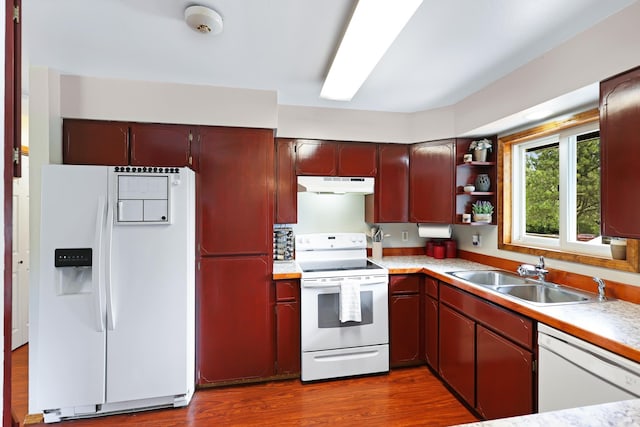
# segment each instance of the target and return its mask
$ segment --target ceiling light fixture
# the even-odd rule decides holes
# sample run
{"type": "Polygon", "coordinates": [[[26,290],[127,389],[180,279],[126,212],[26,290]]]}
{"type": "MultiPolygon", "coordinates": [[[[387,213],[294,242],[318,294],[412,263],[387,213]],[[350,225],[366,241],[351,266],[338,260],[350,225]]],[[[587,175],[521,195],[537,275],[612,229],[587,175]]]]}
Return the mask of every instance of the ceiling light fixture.
{"type": "Polygon", "coordinates": [[[190,6],[185,9],[184,16],[186,23],[194,30],[201,33],[215,35],[221,33],[223,29],[223,22],[222,17],[214,10],[203,6],[193,5],[195,6],[190,6]]]}
{"type": "Polygon", "coordinates": [[[406,0],[390,2],[386,0],[360,0],[357,5],[322,88],[320,96],[327,99],[343,101],[351,100],[392,43],[421,4],[423,0],[406,0]]]}

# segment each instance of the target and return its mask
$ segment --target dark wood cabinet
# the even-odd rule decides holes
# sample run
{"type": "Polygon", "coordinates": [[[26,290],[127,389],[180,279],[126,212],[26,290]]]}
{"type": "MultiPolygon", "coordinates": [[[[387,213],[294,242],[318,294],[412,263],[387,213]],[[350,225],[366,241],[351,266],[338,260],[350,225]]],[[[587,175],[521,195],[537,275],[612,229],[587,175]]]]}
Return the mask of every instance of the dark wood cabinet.
{"type": "Polygon", "coordinates": [[[276,141],[276,167],[275,190],[275,223],[280,224],[290,224],[297,223],[297,179],[295,167],[295,140],[278,138],[276,141]]]}
{"type": "Polygon", "coordinates": [[[408,222],[409,208],[409,150],[408,145],[398,144],[378,144],[378,165],[375,186],[375,194],[365,196],[365,220],[369,223],[379,223],[408,222]]]}
{"type": "Polygon", "coordinates": [[[475,322],[447,306],[441,303],[439,307],[439,374],[471,407],[475,406],[475,322]]]}
{"type": "Polygon", "coordinates": [[[476,373],[477,383],[476,407],[479,413],[486,419],[494,419],[534,413],[533,353],[517,345],[486,328],[481,325],[477,325],[476,333],[477,361],[476,373]]]}
{"type": "Polygon", "coordinates": [[[103,121],[71,119],[63,119],[63,163],[68,164],[99,165],[129,165],[129,141],[128,124],[123,122],[103,121]]]}
{"type": "Polygon", "coordinates": [[[338,149],[338,144],[334,142],[315,140],[298,139],[296,142],[296,175],[326,176],[333,176],[337,175],[338,167],[337,157],[338,149]]]}
{"type": "Polygon", "coordinates": [[[220,256],[200,259],[198,272],[199,278],[197,301],[198,319],[197,342],[197,381],[199,385],[224,381],[246,380],[271,376],[275,374],[275,332],[274,305],[275,293],[271,284],[272,262],[270,256],[220,256]]]}
{"type": "Polygon", "coordinates": [[[372,143],[338,143],[338,176],[353,177],[375,177],[377,170],[377,162],[378,154],[377,145],[372,143]]]}
{"type": "Polygon", "coordinates": [[[424,358],[429,366],[437,372],[439,368],[438,353],[439,349],[438,344],[439,331],[438,286],[438,281],[431,277],[424,277],[424,298],[423,302],[424,306],[424,324],[423,328],[424,340],[424,358]]]}
{"type": "Polygon", "coordinates": [[[640,66],[601,82],[600,87],[600,133],[601,155],[601,227],[603,235],[640,239],[640,194],[637,190],[640,186],[640,176],[633,172],[640,162],[640,66]]]}
{"type": "Polygon", "coordinates": [[[197,178],[197,249],[200,255],[204,256],[226,254],[271,254],[273,243],[273,203],[274,143],[272,130],[216,127],[200,127],[199,172],[197,178]]]}
{"type": "Polygon", "coordinates": [[[377,166],[377,145],[370,143],[358,143],[318,140],[297,139],[295,148],[296,152],[296,175],[323,176],[342,176],[349,177],[376,176],[377,166]]]}
{"type": "Polygon", "coordinates": [[[299,374],[301,369],[300,324],[300,295],[299,281],[295,280],[283,280],[275,282],[276,294],[276,374],[280,375],[291,374],[299,374]]]}
{"type": "Polygon", "coordinates": [[[409,221],[419,223],[424,222],[449,224],[453,222],[454,178],[455,144],[454,140],[441,140],[437,141],[417,144],[412,145],[410,149],[409,200],[409,221]]]}
{"type": "Polygon", "coordinates": [[[158,124],[132,123],[130,127],[130,165],[153,166],[191,167],[191,160],[190,143],[193,138],[194,128],[189,126],[168,124],[158,124]]]}
{"type": "Polygon", "coordinates": [[[113,165],[193,167],[192,162],[191,143],[194,137],[195,127],[183,125],[165,124],[133,123],[72,119],[63,119],[63,162],[67,164],[113,165]]]}
{"type": "MultiPolygon", "coordinates": [[[[464,162],[464,155],[468,153],[468,149],[473,139],[469,138],[462,138],[456,139],[456,160],[455,205],[454,224],[480,225],[488,225],[486,223],[473,222],[473,215],[471,223],[463,223],[461,215],[465,213],[472,214],[472,203],[483,200],[491,202],[495,209],[497,206],[497,170],[496,166],[497,148],[497,136],[486,137],[493,142],[493,150],[487,153],[486,161],[480,162],[476,161],[464,162]],[[476,179],[479,174],[487,174],[490,181],[490,187],[488,191],[476,191],[467,193],[462,188],[467,184],[475,184],[476,179]]],[[[497,208],[493,215],[491,224],[497,224],[497,208]]]]}
{"type": "Polygon", "coordinates": [[[443,380],[447,382],[466,403],[477,410],[484,418],[491,419],[533,413],[535,409],[535,398],[534,389],[535,379],[534,364],[535,326],[532,320],[448,285],[440,284],[439,291],[439,371],[443,380]]]}
{"type": "Polygon", "coordinates": [[[390,366],[395,367],[416,364],[422,362],[421,332],[421,275],[392,275],[390,277],[389,310],[390,366]]]}

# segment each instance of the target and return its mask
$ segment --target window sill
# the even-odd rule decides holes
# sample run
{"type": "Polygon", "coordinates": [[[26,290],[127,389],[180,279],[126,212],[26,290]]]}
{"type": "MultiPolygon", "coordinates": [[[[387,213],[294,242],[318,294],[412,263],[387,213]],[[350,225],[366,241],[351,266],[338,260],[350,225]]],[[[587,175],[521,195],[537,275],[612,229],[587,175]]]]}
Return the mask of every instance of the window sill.
{"type": "Polygon", "coordinates": [[[633,272],[640,272],[639,253],[639,249],[640,245],[638,240],[627,239],[627,260],[616,260],[584,254],[580,254],[545,248],[538,248],[530,246],[524,246],[500,242],[498,244],[498,249],[528,254],[538,256],[542,255],[548,258],[594,266],[622,271],[633,272]]]}

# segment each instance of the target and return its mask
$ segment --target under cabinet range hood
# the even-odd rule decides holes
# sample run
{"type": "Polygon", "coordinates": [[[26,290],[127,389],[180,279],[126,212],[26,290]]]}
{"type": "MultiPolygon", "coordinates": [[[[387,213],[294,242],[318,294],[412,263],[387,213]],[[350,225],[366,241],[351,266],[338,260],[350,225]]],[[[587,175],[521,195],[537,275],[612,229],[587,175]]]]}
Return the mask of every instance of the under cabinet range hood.
{"type": "Polygon", "coordinates": [[[333,177],[311,176],[298,176],[298,192],[326,193],[335,194],[374,194],[374,177],[333,177]]]}

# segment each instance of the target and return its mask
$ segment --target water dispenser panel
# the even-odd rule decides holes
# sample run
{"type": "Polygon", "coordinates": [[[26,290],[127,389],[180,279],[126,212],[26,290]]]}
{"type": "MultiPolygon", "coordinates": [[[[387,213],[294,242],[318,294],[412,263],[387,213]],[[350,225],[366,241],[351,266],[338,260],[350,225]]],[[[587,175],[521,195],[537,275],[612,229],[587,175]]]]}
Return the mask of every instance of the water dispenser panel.
{"type": "Polygon", "coordinates": [[[92,248],[73,248],[69,249],[55,249],[55,267],[83,267],[92,266],[92,248]]]}

